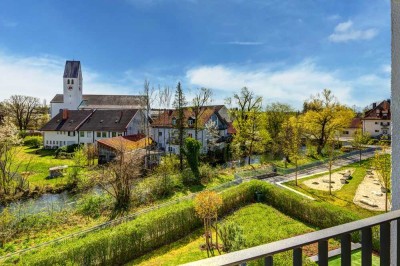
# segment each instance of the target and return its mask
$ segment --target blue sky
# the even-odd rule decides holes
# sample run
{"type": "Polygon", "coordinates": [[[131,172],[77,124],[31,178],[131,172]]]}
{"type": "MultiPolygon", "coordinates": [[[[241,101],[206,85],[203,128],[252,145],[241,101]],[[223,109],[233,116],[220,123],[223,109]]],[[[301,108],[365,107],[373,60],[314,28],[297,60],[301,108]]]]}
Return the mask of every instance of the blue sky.
{"type": "Polygon", "coordinates": [[[264,102],[281,101],[300,107],[305,99],[325,88],[330,88],[343,103],[365,107],[368,103],[390,97],[390,0],[359,0],[345,1],[323,0],[226,0],[222,1],[208,0],[62,0],[1,0],[0,8],[0,100],[7,98],[12,94],[27,94],[50,100],[54,94],[62,92],[62,79],[63,65],[66,59],[80,60],[83,64],[84,94],[131,94],[140,92],[145,78],[155,85],[175,87],[178,81],[182,81],[189,99],[198,87],[211,87],[214,91],[214,103],[223,103],[224,99],[246,86],[263,96],[264,102]]]}

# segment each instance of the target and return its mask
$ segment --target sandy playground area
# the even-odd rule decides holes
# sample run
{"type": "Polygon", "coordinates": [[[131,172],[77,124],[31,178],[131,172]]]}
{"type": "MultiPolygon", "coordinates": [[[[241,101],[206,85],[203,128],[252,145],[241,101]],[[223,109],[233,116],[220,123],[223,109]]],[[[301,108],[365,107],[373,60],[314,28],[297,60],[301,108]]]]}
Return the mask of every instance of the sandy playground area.
{"type": "MultiPolygon", "coordinates": [[[[327,174],[320,177],[315,178],[304,181],[303,184],[313,189],[325,191],[329,191],[329,174],[327,174]]],[[[341,180],[346,172],[350,173],[350,177],[353,172],[354,174],[354,169],[349,169],[347,170],[332,173],[331,178],[331,190],[334,191],[340,190],[345,184],[342,183],[341,180]]]]}
{"type": "MultiPolygon", "coordinates": [[[[381,188],[381,184],[375,171],[369,171],[357,189],[353,202],[357,205],[363,208],[376,211],[385,211],[385,193],[382,193],[381,188]]],[[[390,209],[390,203],[388,200],[388,209],[390,209]]]]}

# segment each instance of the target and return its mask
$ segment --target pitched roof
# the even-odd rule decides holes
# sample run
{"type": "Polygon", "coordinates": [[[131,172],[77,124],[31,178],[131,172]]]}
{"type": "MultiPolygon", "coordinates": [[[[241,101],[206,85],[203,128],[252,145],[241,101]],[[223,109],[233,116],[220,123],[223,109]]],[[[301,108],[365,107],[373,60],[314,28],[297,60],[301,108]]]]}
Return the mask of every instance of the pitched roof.
{"type": "Polygon", "coordinates": [[[74,131],[78,129],[89,117],[92,113],[94,111],[88,110],[68,110],[68,118],[63,120],[63,114],[60,112],[41,128],[40,131],[74,131]]]}
{"type": "MultiPolygon", "coordinates": [[[[82,95],[83,100],[79,108],[82,109],[139,109],[145,105],[146,96],[140,95],[89,95],[85,94],[87,95],[82,95]]],[[[64,103],[63,94],[56,94],[51,101],[51,103],[64,103]]]]}
{"type": "MultiPolygon", "coordinates": [[[[81,131],[109,131],[122,132],[126,130],[129,123],[134,117],[138,110],[136,109],[127,109],[123,110],[98,110],[94,111],[92,115],[87,119],[79,129],[81,131]]],[[[79,110],[83,112],[87,110],[79,110]]]]}
{"type": "Polygon", "coordinates": [[[143,134],[135,134],[137,135],[132,135],[115,137],[111,138],[97,140],[98,144],[103,145],[107,147],[116,150],[124,149],[122,150],[126,151],[131,151],[136,149],[143,148],[152,144],[152,139],[147,137],[143,134]]]}
{"type": "Polygon", "coordinates": [[[63,77],[66,78],[78,78],[80,66],[80,61],[66,61],[64,73],[63,77]]]}
{"type": "Polygon", "coordinates": [[[360,117],[356,117],[354,118],[353,118],[349,127],[350,128],[361,128],[362,120],[360,117]]]}
{"type": "MultiPolygon", "coordinates": [[[[156,118],[154,120],[151,126],[154,127],[173,127],[172,121],[173,119],[178,117],[178,111],[176,110],[167,110],[161,114],[156,118]]],[[[225,120],[220,116],[218,112],[223,106],[217,105],[219,106],[204,106],[201,110],[202,114],[199,118],[198,126],[200,127],[204,127],[205,125],[209,120],[213,114],[216,114],[219,119],[225,124],[225,120]]],[[[194,114],[192,108],[194,107],[186,107],[182,109],[184,110],[185,123],[185,127],[190,127],[187,123],[187,121],[191,118],[193,119],[194,114]]]]}
{"type": "Polygon", "coordinates": [[[368,120],[389,120],[391,119],[390,100],[385,100],[383,101],[370,110],[366,112],[363,119],[368,120]]]}

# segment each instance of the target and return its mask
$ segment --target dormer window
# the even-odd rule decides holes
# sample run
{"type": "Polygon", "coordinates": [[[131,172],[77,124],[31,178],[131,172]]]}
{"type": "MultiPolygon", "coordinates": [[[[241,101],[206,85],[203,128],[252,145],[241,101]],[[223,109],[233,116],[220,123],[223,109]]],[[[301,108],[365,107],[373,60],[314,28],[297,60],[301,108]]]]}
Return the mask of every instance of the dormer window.
{"type": "Polygon", "coordinates": [[[194,120],[193,119],[189,119],[188,121],[188,125],[191,126],[194,124],[194,120]]]}

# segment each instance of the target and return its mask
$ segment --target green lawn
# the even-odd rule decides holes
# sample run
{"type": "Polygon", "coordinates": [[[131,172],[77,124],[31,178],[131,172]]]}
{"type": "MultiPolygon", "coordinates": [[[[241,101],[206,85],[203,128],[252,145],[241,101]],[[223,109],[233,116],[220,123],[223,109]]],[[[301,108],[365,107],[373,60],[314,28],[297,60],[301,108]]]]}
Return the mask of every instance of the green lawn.
{"type": "MultiPolygon", "coordinates": [[[[58,159],[54,157],[55,150],[46,150],[35,148],[31,148],[24,146],[16,148],[18,152],[16,157],[17,159],[16,165],[20,165],[19,166],[18,172],[29,172],[31,173],[28,178],[31,188],[34,188],[35,186],[44,187],[51,187],[55,188],[64,186],[67,182],[67,177],[60,177],[52,179],[46,179],[49,175],[49,168],[57,166],[66,165],[72,165],[73,161],[70,159],[58,159]]],[[[88,171],[85,168],[84,172],[88,171]]]]}
{"type": "MultiPolygon", "coordinates": [[[[361,250],[357,250],[352,252],[351,261],[351,265],[356,266],[361,266],[361,250]]],[[[340,256],[338,256],[331,258],[329,261],[329,265],[332,266],[340,266],[341,264],[341,260],[340,256]]],[[[379,266],[380,264],[380,260],[378,256],[373,255],[372,258],[372,265],[375,266],[379,266]]]]}
{"type": "Polygon", "coordinates": [[[357,162],[344,167],[339,168],[333,171],[334,172],[342,171],[351,168],[356,170],[352,175],[352,179],[338,191],[333,191],[331,196],[328,191],[314,190],[303,184],[304,181],[315,178],[321,176],[326,175],[326,173],[319,174],[298,180],[299,185],[297,186],[295,185],[295,181],[291,181],[284,183],[284,184],[305,194],[309,195],[317,200],[325,201],[335,205],[345,207],[366,217],[367,217],[379,214],[381,212],[372,211],[362,208],[353,203],[353,199],[356,191],[359,185],[363,180],[366,174],[366,169],[371,165],[371,159],[367,159],[362,161],[361,165],[357,162]]]}
{"type": "MultiPolygon", "coordinates": [[[[245,247],[251,247],[271,242],[314,231],[313,228],[287,216],[275,209],[267,205],[261,204],[253,204],[242,208],[226,218],[232,221],[242,227],[245,240],[245,247]]],[[[176,265],[202,259],[207,258],[207,252],[199,250],[199,246],[203,243],[202,230],[198,230],[192,234],[178,241],[154,251],[133,261],[126,265],[176,265]]],[[[274,265],[291,265],[292,252],[286,252],[281,254],[274,256],[274,265]]],[[[316,246],[310,246],[305,248],[304,254],[315,254],[316,250],[316,246]]],[[[338,247],[337,242],[331,241],[330,243],[332,248],[338,247]]],[[[307,261],[305,265],[313,265],[313,263],[307,261]]]]}

